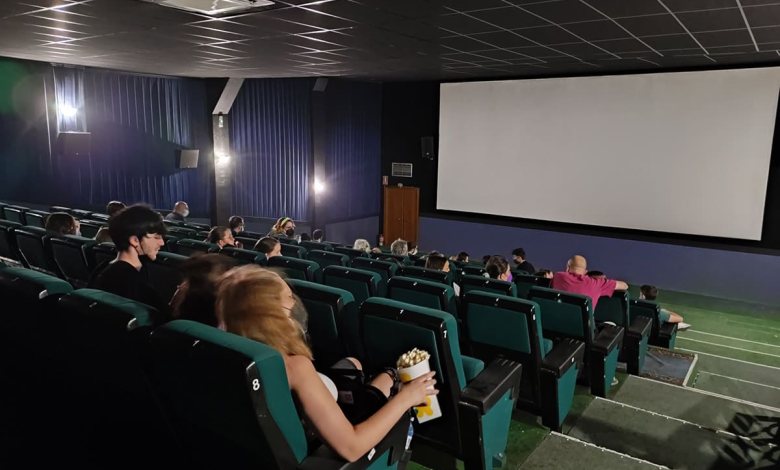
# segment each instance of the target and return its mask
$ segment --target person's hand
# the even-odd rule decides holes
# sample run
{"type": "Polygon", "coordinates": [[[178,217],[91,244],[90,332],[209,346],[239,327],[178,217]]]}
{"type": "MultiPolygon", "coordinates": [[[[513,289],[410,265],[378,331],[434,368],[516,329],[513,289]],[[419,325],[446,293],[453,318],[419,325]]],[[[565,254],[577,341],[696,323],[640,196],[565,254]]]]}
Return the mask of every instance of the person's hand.
{"type": "Polygon", "coordinates": [[[425,402],[425,397],[438,394],[439,392],[435,387],[436,382],[433,378],[436,372],[435,371],[431,371],[403,385],[397,396],[405,401],[409,407],[415,406],[425,402]]]}

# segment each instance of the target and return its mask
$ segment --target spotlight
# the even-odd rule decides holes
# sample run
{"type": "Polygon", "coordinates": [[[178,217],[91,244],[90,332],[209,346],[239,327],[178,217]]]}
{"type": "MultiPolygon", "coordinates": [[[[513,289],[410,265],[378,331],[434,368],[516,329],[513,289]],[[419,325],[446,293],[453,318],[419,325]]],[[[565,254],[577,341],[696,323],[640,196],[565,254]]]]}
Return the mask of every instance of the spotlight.
{"type": "Polygon", "coordinates": [[[78,109],[72,106],[68,105],[62,105],[60,109],[61,112],[64,117],[68,118],[72,118],[76,116],[78,112],[78,109]]]}
{"type": "Polygon", "coordinates": [[[315,194],[319,194],[324,192],[326,188],[325,184],[320,179],[316,178],[315,177],[314,184],[314,190],[315,194]]]}
{"type": "Polygon", "coordinates": [[[230,155],[224,154],[219,154],[221,155],[217,155],[216,161],[216,165],[219,167],[225,167],[229,165],[231,160],[231,159],[230,155]]]}

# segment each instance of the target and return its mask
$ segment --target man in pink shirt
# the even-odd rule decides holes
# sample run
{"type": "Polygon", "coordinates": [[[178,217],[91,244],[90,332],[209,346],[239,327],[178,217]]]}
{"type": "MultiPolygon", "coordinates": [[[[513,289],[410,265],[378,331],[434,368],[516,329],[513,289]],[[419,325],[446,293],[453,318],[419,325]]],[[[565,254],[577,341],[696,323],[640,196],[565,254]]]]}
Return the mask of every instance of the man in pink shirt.
{"type": "Polygon", "coordinates": [[[576,255],[568,260],[565,272],[556,272],[553,277],[552,282],[552,288],[554,289],[590,297],[592,301],[592,305],[594,312],[598,301],[601,296],[611,296],[615,290],[627,290],[628,286],[625,282],[603,278],[594,278],[587,276],[587,260],[582,256],[576,255]]]}

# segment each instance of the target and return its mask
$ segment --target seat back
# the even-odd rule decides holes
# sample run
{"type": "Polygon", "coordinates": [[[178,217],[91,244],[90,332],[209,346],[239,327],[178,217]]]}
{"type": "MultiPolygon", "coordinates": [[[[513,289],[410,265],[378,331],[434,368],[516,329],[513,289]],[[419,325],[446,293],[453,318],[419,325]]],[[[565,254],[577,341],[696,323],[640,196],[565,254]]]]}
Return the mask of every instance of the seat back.
{"type": "Polygon", "coordinates": [[[77,287],[85,287],[89,281],[92,269],[87,261],[86,252],[95,242],[91,239],[77,236],[67,235],[53,236],[48,240],[51,246],[52,256],[58,270],[68,282],[77,287]]]}
{"type": "Polygon", "coordinates": [[[92,221],[80,221],[80,231],[83,236],[89,238],[94,238],[97,234],[101,227],[108,225],[104,222],[92,221]]]}
{"type": "Polygon", "coordinates": [[[452,283],[452,272],[446,272],[438,270],[415,266],[403,266],[398,269],[397,274],[399,276],[409,277],[431,281],[451,285],[452,283]]]}
{"type": "Polygon", "coordinates": [[[387,281],[396,274],[398,267],[396,263],[367,258],[359,257],[351,260],[351,265],[355,268],[377,272],[381,278],[376,296],[384,296],[386,293],[387,281]]]}
{"type": "Polygon", "coordinates": [[[184,227],[193,229],[199,231],[204,231],[208,232],[212,228],[211,226],[207,224],[190,222],[184,222],[184,227]]]}
{"type": "Polygon", "coordinates": [[[280,243],[281,247],[281,252],[282,256],[301,259],[306,259],[307,255],[307,250],[303,247],[296,244],[286,243],[280,243]]]}
{"type": "Polygon", "coordinates": [[[79,209],[70,209],[70,214],[74,217],[78,219],[89,219],[91,216],[92,212],[90,211],[79,209]]]}
{"type": "Polygon", "coordinates": [[[266,265],[266,256],[262,253],[252,250],[229,247],[224,247],[219,253],[231,257],[241,264],[251,264],[266,265]]]}
{"type": "Polygon", "coordinates": [[[461,276],[484,276],[487,272],[484,266],[482,265],[464,264],[460,269],[461,276]]]}
{"type": "Polygon", "coordinates": [[[25,227],[16,228],[14,232],[18,249],[21,256],[21,260],[24,265],[29,268],[53,274],[57,274],[56,268],[53,263],[48,245],[48,241],[50,234],[42,228],[25,226],[25,227]]]}
{"type": "Polygon", "coordinates": [[[344,357],[353,356],[360,358],[362,354],[355,346],[359,345],[357,306],[351,293],[345,290],[306,281],[290,279],[288,283],[294,292],[301,300],[308,314],[307,331],[315,361],[315,366],[320,370],[325,370],[344,357]]]}
{"type": "Polygon", "coordinates": [[[349,256],[331,251],[314,250],[308,252],[308,260],[316,262],[322,270],[328,266],[348,266],[350,260],[349,256]]]}
{"type": "Polygon", "coordinates": [[[215,244],[210,243],[193,239],[179,239],[175,245],[175,252],[180,255],[189,256],[214,252],[219,251],[219,247],[215,244]]]}
{"type": "Polygon", "coordinates": [[[460,280],[459,284],[461,288],[460,292],[461,298],[468,292],[472,290],[477,290],[515,297],[517,296],[517,289],[515,284],[511,282],[488,278],[483,276],[467,275],[463,275],[460,280]]]}
{"type": "Polygon", "coordinates": [[[352,294],[358,306],[368,298],[377,295],[378,290],[381,279],[381,275],[377,272],[361,269],[338,266],[328,266],[323,270],[322,277],[322,282],[326,285],[346,290],[352,294]]]}
{"type": "Polygon", "coordinates": [[[87,256],[87,260],[90,264],[92,272],[93,271],[100,266],[108,263],[117,258],[117,249],[113,242],[104,242],[103,243],[95,244],[86,247],[85,252],[87,256]]]}
{"type": "Polygon", "coordinates": [[[546,288],[532,287],[528,299],[535,302],[540,306],[542,313],[542,324],[545,336],[550,337],[562,336],[584,341],[588,349],[592,344],[595,327],[591,305],[591,301],[589,297],[546,288]]]}
{"type": "Polygon", "coordinates": [[[360,257],[369,257],[368,253],[361,250],[357,250],[349,247],[334,246],[332,248],[334,252],[344,254],[350,257],[350,261],[355,258],[360,257]]]}
{"type": "Polygon", "coordinates": [[[281,469],[296,468],[308,453],[306,437],[292,397],[286,375],[284,361],[277,351],[260,343],[200,323],[184,320],[175,320],[160,327],[152,333],[149,350],[154,360],[149,363],[149,372],[166,408],[173,417],[178,435],[187,454],[204,468],[266,468],[281,469]]]}
{"type": "Polygon", "coordinates": [[[619,326],[627,328],[630,324],[628,317],[629,299],[627,291],[615,291],[611,297],[604,296],[600,297],[596,308],[594,312],[594,319],[597,323],[608,321],[612,322],[619,326]]]}
{"type": "Polygon", "coordinates": [[[311,241],[299,241],[299,245],[305,249],[310,252],[313,250],[329,251],[333,251],[333,247],[327,243],[311,241]]]}
{"type": "Polygon", "coordinates": [[[676,325],[672,324],[665,324],[661,318],[661,306],[655,302],[646,300],[634,299],[629,299],[629,305],[628,316],[631,321],[638,316],[642,316],[649,317],[652,321],[651,332],[649,342],[650,344],[670,349],[674,349],[676,341],[677,331],[676,325]]]}
{"type": "Polygon", "coordinates": [[[384,260],[386,261],[390,261],[390,259],[394,260],[402,265],[408,265],[412,264],[408,256],[400,255],[395,255],[388,252],[384,252],[376,253],[374,252],[370,253],[370,257],[374,259],[384,260]]]}
{"type": "Polygon", "coordinates": [[[454,291],[452,287],[446,284],[408,277],[399,276],[395,276],[388,281],[387,294],[388,298],[450,313],[457,318],[457,308],[454,291]]]}
{"type": "Polygon", "coordinates": [[[182,274],[179,266],[189,258],[182,255],[159,251],[153,262],[143,264],[147,271],[149,284],[157,291],[161,298],[167,300],[172,298],[182,280],[182,274]]]}
{"type": "Polygon", "coordinates": [[[27,210],[24,215],[25,221],[25,225],[42,228],[46,227],[45,226],[45,219],[49,214],[48,212],[33,210],[27,210]]]}
{"type": "Polygon", "coordinates": [[[280,268],[286,275],[289,279],[297,279],[314,282],[318,281],[317,276],[319,269],[319,265],[312,261],[284,256],[276,256],[267,259],[268,267],[280,268]]]}
{"type": "Polygon", "coordinates": [[[2,208],[3,212],[3,218],[8,221],[17,223],[21,225],[26,225],[25,217],[25,213],[28,209],[24,207],[18,206],[13,206],[9,205],[2,208]]]}
{"type": "Polygon", "coordinates": [[[6,258],[19,261],[19,254],[16,243],[16,238],[14,232],[16,228],[23,227],[19,224],[14,222],[4,220],[0,220],[0,257],[6,258]]]}
{"type": "Polygon", "coordinates": [[[513,274],[513,281],[517,287],[517,297],[524,299],[528,299],[531,288],[535,286],[546,288],[551,288],[551,279],[539,276],[519,274],[513,274]]]}
{"type": "Polygon", "coordinates": [[[177,226],[169,225],[168,221],[166,221],[166,230],[167,234],[180,239],[194,239],[197,235],[197,230],[193,229],[186,228],[182,226],[177,226]]]}

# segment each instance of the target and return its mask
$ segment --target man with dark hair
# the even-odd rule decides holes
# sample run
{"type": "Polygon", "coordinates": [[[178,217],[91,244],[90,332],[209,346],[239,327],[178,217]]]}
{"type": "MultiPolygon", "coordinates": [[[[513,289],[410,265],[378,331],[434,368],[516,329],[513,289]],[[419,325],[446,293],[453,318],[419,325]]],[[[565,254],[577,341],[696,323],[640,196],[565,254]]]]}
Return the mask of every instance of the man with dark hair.
{"type": "MultiPolygon", "coordinates": [[[[660,320],[667,323],[676,323],[678,326],[678,330],[685,330],[690,328],[690,324],[684,322],[681,315],[673,311],[662,308],[660,310],[660,320]]],[[[642,285],[640,288],[640,294],[639,298],[655,302],[658,294],[658,290],[655,286],[649,285],[642,285]]]]}
{"type": "MultiPolygon", "coordinates": [[[[449,261],[446,256],[438,252],[432,251],[426,258],[425,268],[437,270],[445,272],[450,272],[450,266],[449,261]]],[[[460,287],[457,283],[453,282],[452,285],[456,296],[460,296],[460,287]]]]}
{"type": "Polygon", "coordinates": [[[163,299],[148,281],[148,277],[143,262],[155,260],[158,252],[164,244],[165,227],[161,215],[146,206],[134,205],[120,211],[109,220],[109,233],[117,248],[117,258],[109,263],[96,269],[89,287],[102,290],[149,305],[157,309],[165,319],[169,313],[168,299],[163,299]]]}
{"type": "Polygon", "coordinates": [[[175,204],[172,212],[166,215],[165,220],[174,221],[185,222],[190,212],[188,205],[185,201],[177,201],[175,204]]]}
{"type": "Polygon", "coordinates": [[[234,237],[239,235],[240,233],[244,231],[245,227],[245,223],[243,218],[239,216],[235,215],[229,218],[228,224],[231,231],[234,237]]]}
{"type": "MultiPolygon", "coordinates": [[[[107,204],[106,209],[106,213],[110,218],[120,211],[126,207],[126,206],[122,201],[112,200],[107,204]]],[[[96,243],[112,242],[107,226],[102,226],[98,231],[95,236],[96,243]]]]}
{"type": "Polygon", "coordinates": [[[277,256],[281,256],[281,243],[275,238],[266,236],[258,240],[254,246],[254,251],[262,252],[269,258],[277,256]]]}
{"type": "Polygon", "coordinates": [[[524,271],[529,274],[533,274],[536,271],[533,265],[526,260],[526,254],[523,248],[515,248],[512,252],[513,259],[516,265],[516,269],[520,271],[524,271]]]}
{"type": "Polygon", "coordinates": [[[312,233],[311,237],[313,242],[322,242],[324,237],[324,231],[321,229],[315,229],[312,233]]]}

